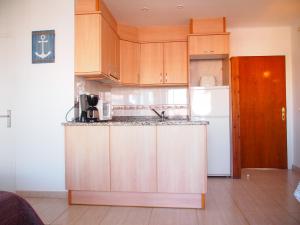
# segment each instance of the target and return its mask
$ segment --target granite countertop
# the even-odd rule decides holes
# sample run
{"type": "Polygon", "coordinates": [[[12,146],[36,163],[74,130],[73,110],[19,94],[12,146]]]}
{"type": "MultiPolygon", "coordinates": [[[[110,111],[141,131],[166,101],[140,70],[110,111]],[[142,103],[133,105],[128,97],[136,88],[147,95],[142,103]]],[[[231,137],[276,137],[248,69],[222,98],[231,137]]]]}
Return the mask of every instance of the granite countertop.
{"type": "Polygon", "coordinates": [[[108,121],[89,123],[73,122],[69,122],[61,123],[65,126],[143,126],[168,125],[207,125],[210,123],[207,121],[191,121],[186,118],[174,118],[166,119],[165,121],[161,121],[158,117],[114,117],[112,121],[108,121]]]}

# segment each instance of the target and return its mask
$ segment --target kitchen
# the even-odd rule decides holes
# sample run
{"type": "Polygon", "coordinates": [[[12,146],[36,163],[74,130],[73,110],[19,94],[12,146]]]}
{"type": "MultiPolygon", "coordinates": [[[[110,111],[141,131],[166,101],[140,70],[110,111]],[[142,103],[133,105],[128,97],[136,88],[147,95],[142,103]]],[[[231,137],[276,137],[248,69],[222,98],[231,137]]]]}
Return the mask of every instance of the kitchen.
{"type": "MultiPolygon", "coordinates": [[[[214,119],[223,120],[225,124],[229,127],[229,103],[227,106],[226,101],[221,101],[225,106],[227,111],[224,115],[216,114],[207,115],[207,112],[203,112],[201,107],[195,109],[189,108],[194,104],[190,104],[190,101],[193,101],[193,91],[196,97],[203,99],[208,96],[203,88],[198,88],[201,82],[205,82],[199,77],[195,77],[195,80],[179,81],[181,82],[174,81],[170,85],[164,82],[171,80],[170,75],[171,74],[168,70],[168,65],[164,65],[166,55],[165,52],[167,52],[169,47],[165,47],[165,43],[169,40],[160,39],[155,41],[158,42],[160,41],[164,44],[160,44],[158,48],[162,54],[159,54],[163,62],[159,64],[158,74],[163,73],[161,78],[159,74],[154,82],[146,78],[141,78],[137,77],[129,78],[122,85],[122,70],[120,71],[121,81],[117,85],[109,83],[110,84],[104,84],[99,81],[99,77],[95,79],[94,74],[89,74],[89,82],[77,74],[73,83],[75,84],[74,92],[72,93],[72,97],[89,89],[95,90],[97,93],[101,92],[111,103],[114,117],[132,116],[136,117],[147,116],[150,120],[150,117],[159,119],[151,109],[152,108],[156,109],[159,112],[166,111],[166,114],[169,118],[169,122],[173,122],[173,119],[183,119],[191,115],[192,111],[200,116],[200,120],[205,120],[214,119]],[[98,78],[98,82],[94,80],[98,78]]],[[[227,28],[230,33],[228,55],[224,59],[229,60],[229,56],[250,55],[287,55],[287,97],[288,103],[287,108],[291,104],[290,100],[291,88],[291,68],[292,63],[290,50],[286,50],[286,46],[282,40],[286,38],[285,33],[289,30],[284,28],[279,28],[272,33],[272,28],[268,29],[264,28],[253,28],[253,33],[251,28],[243,28],[239,29],[227,28]],[[277,44],[267,44],[268,40],[271,40],[274,34],[276,34],[278,38],[273,42],[277,44]],[[244,44],[245,49],[239,48],[239,44],[244,44]],[[256,31],[260,31],[260,35],[255,36],[256,31]],[[244,42],[248,40],[251,44],[248,45],[244,42]],[[267,40],[262,40],[263,36],[267,40]],[[262,47],[262,43],[266,44],[262,47]],[[261,46],[257,47],[250,47],[253,46],[261,46]],[[252,35],[252,38],[248,38],[252,35]]],[[[225,74],[220,73],[216,75],[214,81],[208,79],[207,83],[215,83],[216,86],[222,82],[226,84],[222,86],[228,86],[230,77],[229,74],[230,69],[228,65],[223,66],[223,64],[218,62],[213,62],[212,67],[206,66],[204,67],[212,69],[210,70],[210,71],[201,71],[205,74],[211,74],[215,72],[211,70],[217,70],[219,65],[224,68],[228,68],[227,78],[225,74]]],[[[38,188],[29,188],[35,186],[19,178],[29,176],[25,174],[18,174],[18,190],[28,190],[32,189],[41,190],[49,190],[49,185],[46,185],[47,181],[38,188]]],[[[201,69],[201,61],[209,59],[201,59],[195,58],[186,63],[187,71],[189,71],[188,77],[194,78],[193,73],[193,69],[196,70],[196,75],[200,74],[197,70],[201,69]]],[[[225,154],[229,159],[229,164],[226,158],[226,164],[220,171],[227,171],[223,173],[215,172],[215,175],[232,176],[231,163],[231,155],[225,154]]],[[[154,142],[157,142],[157,133],[159,129],[152,127],[151,132],[154,142]]],[[[180,33],[173,41],[181,43],[184,42],[180,33]]],[[[230,134],[228,131],[228,135],[222,136],[226,144],[230,141],[230,134]]],[[[293,158],[289,157],[289,169],[293,162],[293,158]]],[[[201,126],[207,126],[208,131],[213,122],[208,125],[198,125],[201,126]]],[[[141,62],[132,67],[142,67],[141,62]]],[[[129,40],[127,35],[125,46],[127,42],[134,41],[133,39],[129,40]]],[[[22,165],[19,160],[18,164],[18,168],[22,168],[22,165]]],[[[58,185],[56,189],[54,185],[53,190],[59,190],[60,185],[58,185]]],[[[291,143],[290,137],[292,136],[288,135],[288,143],[291,143]]],[[[140,50],[132,50],[135,51],[145,51],[140,46],[140,50]]],[[[104,82],[110,79],[106,78],[101,78],[104,82]]],[[[287,115],[289,125],[290,124],[289,120],[292,116],[287,115]]],[[[69,95],[68,105],[72,102],[69,95]]],[[[230,89],[228,87],[228,103],[229,101],[229,94],[230,89]]],[[[215,126],[215,132],[221,130],[216,127],[215,126]]],[[[140,68],[134,68],[135,71],[140,71],[140,68]]],[[[97,94],[93,91],[88,90],[87,92],[97,94]]],[[[92,57],[93,59],[100,58],[100,56],[92,57]]],[[[68,110],[65,105],[64,113],[68,110]]],[[[158,126],[164,127],[166,125],[159,124],[158,126]]],[[[167,37],[167,35],[162,35],[163,39],[167,37]]],[[[169,57],[176,54],[169,53],[169,57]]],[[[210,87],[205,89],[219,89],[210,87]]],[[[19,152],[18,155],[23,155],[24,153],[19,152]]],[[[291,110],[287,110],[288,114],[291,113],[291,110]]],[[[224,129],[224,124],[219,126],[224,129]]],[[[190,32],[189,26],[186,32],[190,32]]],[[[199,123],[199,121],[193,121],[193,123],[199,123]]],[[[220,147],[226,145],[220,143],[220,147]]],[[[93,72],[97,71],[94,66],[93,72]]],[[[143,53],[149,54],[147,50],[143,53]]],[[[54,182],[53,184],[58,184],[60,182],[54,182]]],[[[142,45],[147,43],[137,43],[142,45]]],[[[89,62],[95,66],[100,66],[89,62]]],[[[184,70],[184,65],[180,69],[184,70]]],[[[215,105],[220,106],[220,102],[215,105]]],[[[60,166],[64,164],[58,162],[60,166]]],[[[189,53],[187,50],[187,59],[189,53]]],[[[147,67],[147,63],[143,65],[147,67]]],[[[182,63],[178,63],[179,67],[182,63]]],[[[154,68],[154,66],[150,66],[150,68],[154,68]]],[[[31,167],[35,167],[33,163],[31,167]]],[[[215,86],[213,85],[205,85],[208,86],[215,86]]],[[[216,149],[221,148],[216,146],[216,149]]],[[[289,155],[291,150],[288,150],[289,155]]],[[[185,41],[187,41],[187,34],[185,41]]],[[[181,59],[174,59],[179,61],[181,59]]],[[[212,142],[217,144],[219,142],[212,142]]],[[[145,39],[140,42],[146,41],[145,39]]],[[[120,46],[120,52],[122,49],[120,46]]],[[[205,101],[201,101],[203,104],[205,101]]],[[[290,129],[288,124],[288,130],[290,129]]],[[[28,170],[24,168],[26,172],[28,170]]],[[[175,69],[177,72],[178,68],[175,69]]]]}
{"type": "MultiPolygon", "coordinates": [[[[67,187],[71,203],[91,203],[84,198],[94,198],[93,203],[140,206],[191,207],[205,208],[205,202],[207,167],[209,176],[231,176],[230,155],[229,90],[229,35],[226,31],[226,18],[206,19],[190,19],[190,31],[187,25],[136,28],[132,26],[118,24],[102,1],[99,6],[93,1],[77,1],[75,19],[75,85],[77,92],[75,96],[77,106],[74,122],[92,122],[92,128],[82,127],[82,123],[66,123],[66,165],[67,187]],[[176,198],[185,198],[184,194],[195,194],[194,203],[181,205],[176,198]],[[135,195],[151,199],[150,202],[132,203],[125,200],[129,197],[139,200],[135,195]],[[103,202],[101,198],[113,198],[113,193],[118,194],[118,201],[110,200],[103,202]],[[162,198],[165,203],[150,203],[162,198]],[[94,195],[87,191],[99,191],[99,196],[94,195]],[[101,133],[105,138],[95,143],[101,133]],[[94,142],[95,148],[85,145],[94,142]],[[92,152],[90,156],[85,156],[85,151],[92,152]],[[94,136],[89,129],[99,133],[94,136]],[[101,175],[94,171],[105,171],[101,175]],[[124,192],[124,202],[120,199],[124,192]],[[91,159],[98,158],[102,163],[91,159]],[[99,130],[105,125],[110,127],[99,130]],[[113,118],[113,122],[104,123],[113,118]],[[94,126],[100,126],[97,132],[94,126]],[[194,157],[199,159],[191,163],[194,157]],[[166,200],[160,195],[164,193],[166,200]],[[141,140],[134,145],[135,140],[141,140]],[[141,168],[143,172],[137,174],[141,168]],[[151,127],[140,128],[147,125],[151,127]],[[182,132],[187,135],[182,137],[182,132]],[[168,169],[163,165],[169,165],[168,169]]],[[[185,201],[192,201],[189,195],[185,201]]]]}

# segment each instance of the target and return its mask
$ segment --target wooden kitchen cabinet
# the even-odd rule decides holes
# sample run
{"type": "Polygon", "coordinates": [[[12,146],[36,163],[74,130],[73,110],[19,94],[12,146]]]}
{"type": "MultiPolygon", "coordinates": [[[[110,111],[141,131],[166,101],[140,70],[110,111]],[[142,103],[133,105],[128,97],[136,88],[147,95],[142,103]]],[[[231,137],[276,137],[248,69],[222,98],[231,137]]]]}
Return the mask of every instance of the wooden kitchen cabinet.
{"type": "Polygon", "coordinates": [[[112,126],[110,132],[110,136],[114,138],[110,140],[111,166],[111,191],[122,192],[157,192],[156,167],[156,126],[112,126]]]}
{"type": "Polygon", "coordinates": [[[206,135],[206,126],[196,126],[192,125],[190,126],[157,126],[157,166],[158,192],[169,193],[206,193],[206,178],[207,170],[206,135]]]}
{"type": "Polygon", "coordinates": [[[164,83],[169,84],[186,84],[187,82],[187,43],[185,42],[171,42],[167,43],[164,43],[164,83]]]}
{"type": "Polygon", "coordinates": [[[163,82],[163,43],[143,43],[142,42],[141,47],[140,72],[140,84],[162,84],[163,82]]]}
{"type": "Polygon", "coordinates": [[[94,76],[107,75],[112,76],[118,80],[120,76],[120,58],[119,54],[120,48],[119,37],[111,27],[106,20],[100,13],[92,13],[88,14],[77,14],[75,17],[75,74],[83,76],[94,76]]]}
{"type": "Polygon", "coordinates": [[[99,0],[75,0],[75,11],[76,13],[85,12],[91,12],[99,10],[99,0]]]}
{"type": "Polygon", "coordinates": [[[101,47],[102,63],[102,69],[103,73],[112,76],[117,79],[121,78],[120,77],[120,41],[117,34],[115,32],[104,18],[102,18],[101,29],[101,43],[102,49],[101,47]]]}
{"type": "Polygon", "coordinates": [[[69,126],[65,128],[66,165],[66,185],[68,190],[95,191],[110,191],[110,176],[109,153],[109,126],[69,126]]]}
{"type": "Polygon", "coordinates": [[[158,84],[162,85],[173,84],[187,84],[187,42],[170,42],[168,43],[149,43],[141,44],[141,55],[140,78],[140,84],[145,85],[158,84]]]}
{"type": "Polygon", "coordinates": [[[198,35],[190,35],[188,40],[189,42],[189,55],[191,58],[199,56],[212,56],[209,58],[213,58],[214,54],[216,56],[220,56],[229,54],[229,34],[225,33],[226,34],[218,34],[198,35]]]}
{"type": "Polygon", "coordinates": [[[91,14],[87,15],[76,15],[75,18],[75,74],[96,73],[100,73],[101,63],[101,59],[100,48],[101,50],[100,41],[100,37],[101,15],[99,14],[91,14]]]}
{"type": "Polygon", "coordinates": [[[96,124],[92,126],[71,125],[67,124],[65,128],[66,156],[66,179],[69,202],[71,204],[106,205],[129,206],[158,207],[194,208],[204,208],[207,181],[206,125],[182,125],[146,125],[142,124],[118,125],[108,125],[96,124]]]}
{"type": "Polygon", "coordinates": [[[140,45],[139,43],[121,40],[120,43],[120,69],[121,83],[126,84],[137,84],[139,83],[140,63],[140,45]]]}

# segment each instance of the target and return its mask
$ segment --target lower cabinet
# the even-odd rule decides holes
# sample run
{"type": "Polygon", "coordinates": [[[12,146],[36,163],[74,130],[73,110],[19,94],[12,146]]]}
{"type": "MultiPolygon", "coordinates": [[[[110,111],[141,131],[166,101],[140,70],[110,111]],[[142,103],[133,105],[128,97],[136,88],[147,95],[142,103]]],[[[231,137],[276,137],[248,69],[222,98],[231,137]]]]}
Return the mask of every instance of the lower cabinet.
{"type": "Polygon", "coordinates": [[[205,194],[207,190],[207,163],[206,140],[206,125],[154,125],[104,126],[90,125],[88,126],[66,126],[65,130],[66,142],[66,180],[70,204],[118,205],[125,206],[168,207],[191,208],[205,208],[205,194]]]}
{"type": "Polygon", "coordinates": [[[188,125],[186,126],[157,126],[157,163],[158,185],[158,192],[173,193],[205,193],[206,191],[207,162],[206,149],[206,126],[188,125]]]}
{"type": "Polygon", "coordinates": [[[110,138],[111,170],[111,191],[132,192],[157,192],[156,163],[156,126],[112,126],[110,132],[111,140],[110,138]]]}
{"type": "Polygon", "coordinates": [[[102,191],[110,191],[110,176],[109,153],[109,126],[67,126],[65,129],[65,134],[66,142],[65,140],[66,156],[66,185],[68,190],[102,191]]]}

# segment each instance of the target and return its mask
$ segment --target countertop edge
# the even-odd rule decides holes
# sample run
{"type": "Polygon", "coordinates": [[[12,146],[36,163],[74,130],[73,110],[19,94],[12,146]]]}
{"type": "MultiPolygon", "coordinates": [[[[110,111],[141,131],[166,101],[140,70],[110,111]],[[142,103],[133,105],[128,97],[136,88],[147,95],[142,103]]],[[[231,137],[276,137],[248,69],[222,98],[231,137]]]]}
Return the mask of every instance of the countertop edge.
{"type": "Polygon", "coordinates": [[[163,126],[182,125],[209,125],[209,122],[207,121],[167,121],[163,122],[157,121],[137,121],[123,122],[109,121],[107,122],[98,122],[90,123],[70,122],[65,122],[61,124],[64,126],[163,126]]]}

